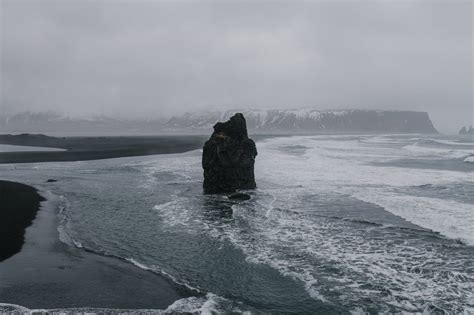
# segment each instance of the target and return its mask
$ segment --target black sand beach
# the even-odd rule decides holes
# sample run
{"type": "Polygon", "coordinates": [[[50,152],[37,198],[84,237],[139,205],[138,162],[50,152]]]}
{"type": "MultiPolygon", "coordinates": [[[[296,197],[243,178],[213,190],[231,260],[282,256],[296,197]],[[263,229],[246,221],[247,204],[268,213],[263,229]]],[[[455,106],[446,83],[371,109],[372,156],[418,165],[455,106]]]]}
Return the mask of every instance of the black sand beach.
{"type": "Polygon", "coordinates": [[[33,187],[14,182],[4,181],[0,181],[0,262],[19,252],[24,242],[25,229],[30,226],[36,216],[40,206],[40,202],[44,200],[33,187]]]}
{"type": "Polygon", "coordinates": [[[180,153],[201,148],[207,137],[201,136],[147,136],[113,137],[51,137],[43,135],[33,134],[21,134],[19,135],[0,135],[0,144],[18,145],[40,147],[47,147],[64,149],[67,151],[60,151],[40,152],[40,150],[27,152],[4,152],[0,153],[0,163],[26,163],[39,162],[91,160],[135,156],[162,154],[180,153]]]}
{"type": "Polygon", "coordinates": [[[143,309],[164,309],[178,299],[190,296],[194,293],[157,274],[142,270],[125,261],[88,252],[66,245],[59,240],[58,229],[58,220],[56,210],[48,200],[41,202],[41,210],[37,212],[39,202],[44,200],[34,188],[21,184],[1,181],[0,185],[2,210],[0,214],[2,257],[10,257],[0,263],[0,303],[15,304],[30,308],[60,308],[85,307],[143,309]],[[31,226],[26,229],[25,242],[20,252],[11,256],[12,250],[2,244],[15,244],[16,253],[21,248],[25,226],[31,222],[36,213],[36,218],[31,226]],[[6,230],[12,218],[20,218],[21,224],[17,224],[6,230]],[[9,230],[9,234],[3,232],[9,230]]]}

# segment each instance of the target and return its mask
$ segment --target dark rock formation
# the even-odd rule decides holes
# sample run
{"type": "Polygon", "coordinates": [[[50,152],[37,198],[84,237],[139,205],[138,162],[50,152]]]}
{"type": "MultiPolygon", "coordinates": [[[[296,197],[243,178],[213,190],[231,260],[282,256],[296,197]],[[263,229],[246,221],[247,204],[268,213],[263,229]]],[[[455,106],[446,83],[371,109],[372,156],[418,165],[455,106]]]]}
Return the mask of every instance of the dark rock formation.
{"type": "Polygon", "coordinates": [[[474,130],[472,126],[471,125],[469,129],[467,129],[464,125],[459,132],[459,134],[464,135],[470,134],[474,134],[474,130]]]}
{"type": "Polygon", "coordinates": [[[204,180],[203,187],[205,193],[219,193],[234,192],[238,189],[252,189],[256,188],[254,173],[254,164],[257,153],[256,146],[253,140],[248,138],[246,122],[244,117],[240,112],[231,117],[229,121],[223,123],[219,122],[214,125],[214,131],[211,137],[205,144],[203,150],[202,164],[204,171],[204,180]]]}
{"type": "Polygon", "coordinates": [[[251,196],[247,194],[243,193],[241,193],[237,192],[230,195],[228,197],[229,200],[237,200],[241,201],[250,200],[251,198],[251,196]]]}

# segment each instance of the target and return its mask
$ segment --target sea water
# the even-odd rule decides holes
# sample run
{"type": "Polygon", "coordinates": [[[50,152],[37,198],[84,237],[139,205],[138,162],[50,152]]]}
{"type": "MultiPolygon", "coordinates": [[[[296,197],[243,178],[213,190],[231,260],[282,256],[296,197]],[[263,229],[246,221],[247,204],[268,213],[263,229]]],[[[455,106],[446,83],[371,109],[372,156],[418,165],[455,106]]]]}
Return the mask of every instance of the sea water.
{"type": "Polygon", "coordinates": [[[402,312],[437,313],[474,313],[474,144],[471,138],[411,135],[323,135],[268,138],[257,143],[258,153],[255,168],[258,189],[249,192],[251,200],[234,202],[223,195],[202,195],[201,150],[180,154],[74,162],[1,165],[2,178],[27,183],[60,196],[64,200],[61,224],[58,228],[63,242],[95,252],[123,258],[140,268],[161,274],[204,295],[177,301],[167,309],[155,312],[242,313],[398,313],[402,312]],[[59,179],[57,183],[44,183],[47,178],[59,179]]]}

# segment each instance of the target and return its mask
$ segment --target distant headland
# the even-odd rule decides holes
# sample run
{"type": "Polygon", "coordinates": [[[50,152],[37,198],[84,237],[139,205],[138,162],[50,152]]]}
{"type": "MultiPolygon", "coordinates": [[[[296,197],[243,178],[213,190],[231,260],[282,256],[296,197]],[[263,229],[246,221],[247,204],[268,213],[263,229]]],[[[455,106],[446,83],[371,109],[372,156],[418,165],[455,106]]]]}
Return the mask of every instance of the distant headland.
{"type": "Polygon", "coordinates": [[[86,133],[123,135],[128,134],[162,134],[199,134],[206,135],[217,121],[227,121],[235,112],[240,112],[246,117],[248,130],[252,134],[270,134],[355,133],[437,133],[427,112],[384,110],[364,110],[358,109],[336,110],[318,110],[310,108],[302,109],[241,109],[218,111],[191,112],[165,119],[120,119],[108,117],[102,115],[98,116],[77,118],[66,116],[51,112],[24,112],[13,115],[0,116],[0,133],[26,132],[31,133],[56,133],[61,135],[65,133],[80,134],[86,133]]]}

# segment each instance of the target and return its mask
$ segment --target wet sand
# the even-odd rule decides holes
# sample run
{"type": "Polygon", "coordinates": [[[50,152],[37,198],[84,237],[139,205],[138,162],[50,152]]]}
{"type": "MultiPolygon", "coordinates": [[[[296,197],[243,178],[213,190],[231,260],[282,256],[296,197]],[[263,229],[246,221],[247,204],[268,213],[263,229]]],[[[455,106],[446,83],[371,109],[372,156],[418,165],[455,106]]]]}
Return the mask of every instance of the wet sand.
{"type": "MultiPolygon", "coordinates": [[[[41,201],[41,206],[32,225],[26,229],[25,242],[20,252],[5,260],[0,262],[0,303],[14,304],[19,305],[32,309],[48,309],[57,308],[88,307],[130,309],[164,309],[178,299],[195,295],[197,294],[182,286],[176,284],[163,276],[140,269],[130,263],[111,257],[107,257],[92,253],[64,244],[59,240],[57,211],[50,200],[41,201]]],[[[4,222],[6,212],[0,211],[0,222],[4,222]]],[[[24,206],[17,211],[35,211],[24,206]]],[[[35,189],[30,187],[30,192],[36,193],[35,189]]]]}
{"type": "Polygon", "coordinates": [[[44,200],[37,192],[37,190],[32,187],[18,183],[6,181],[0,181],[0,262],[19,252],[24,242],[24,236],[26,228],[31,225],[36,216],[38,209],[39,211],[40,202],[44,200]]]}

